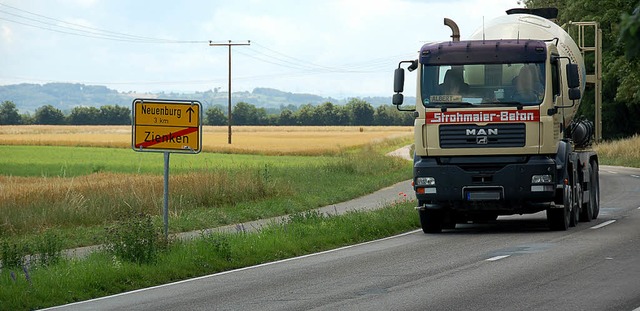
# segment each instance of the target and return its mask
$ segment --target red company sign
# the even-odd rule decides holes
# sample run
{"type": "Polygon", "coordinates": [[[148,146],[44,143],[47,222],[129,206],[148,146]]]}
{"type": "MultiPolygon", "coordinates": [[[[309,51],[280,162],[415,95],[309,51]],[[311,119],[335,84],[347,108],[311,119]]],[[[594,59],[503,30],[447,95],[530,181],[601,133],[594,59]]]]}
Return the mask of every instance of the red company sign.
{"type": "Polygon", "coordinates": [[[539,110],[519,110],[515,111],[493,110],[486,111],[475,111],[437,112],[426,112],[426,124],[444,124],[467,123],[495,123],[518,122],[540,122],[540,117],[539,110]]]}

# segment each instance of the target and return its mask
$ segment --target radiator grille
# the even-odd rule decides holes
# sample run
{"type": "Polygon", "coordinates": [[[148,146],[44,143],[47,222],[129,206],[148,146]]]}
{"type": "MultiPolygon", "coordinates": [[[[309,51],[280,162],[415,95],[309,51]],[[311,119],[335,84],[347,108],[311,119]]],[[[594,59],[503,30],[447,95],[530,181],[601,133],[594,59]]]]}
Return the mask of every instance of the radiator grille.
{"type": "Polygon", "coordinates": [[[494,148],[521,147],[525,146],[526,134],[526,127],[524,123],[511,123],[503,124],[489,124],[485,126],[480,126],[471,124],[441,125],[439,128],[440,148],[494,148]]]}

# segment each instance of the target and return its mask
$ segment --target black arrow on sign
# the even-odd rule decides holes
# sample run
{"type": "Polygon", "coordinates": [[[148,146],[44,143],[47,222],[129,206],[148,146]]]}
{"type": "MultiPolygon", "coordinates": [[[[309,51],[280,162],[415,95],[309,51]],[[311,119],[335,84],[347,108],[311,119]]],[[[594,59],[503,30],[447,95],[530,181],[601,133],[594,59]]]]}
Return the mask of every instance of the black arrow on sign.
{"type": "Polygon", "coordinates": [[[189,123],[191,122],[192,114],[193,113],[195,112],[192,107],[189,107],[186,111],[189,115],[189,123]]]}

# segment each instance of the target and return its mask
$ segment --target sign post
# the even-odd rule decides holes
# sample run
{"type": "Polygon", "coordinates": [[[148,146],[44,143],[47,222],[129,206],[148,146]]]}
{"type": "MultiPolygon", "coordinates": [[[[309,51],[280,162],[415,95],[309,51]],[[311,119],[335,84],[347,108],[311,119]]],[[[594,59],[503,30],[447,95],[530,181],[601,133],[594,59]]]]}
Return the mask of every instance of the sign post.
{"type": "Polygon", "coordinates": [[[164,230],[165,239],[168,239],[169,163],[171,153],[180,153],[195,154],[201,152],[202,138],[202,119],[201,115],[202,105],[197,101],[189,101],[154,99],[135,99],[132,104],[132,149],[139,152],[164,152],[164,203],[163,208],[164,230]]]}

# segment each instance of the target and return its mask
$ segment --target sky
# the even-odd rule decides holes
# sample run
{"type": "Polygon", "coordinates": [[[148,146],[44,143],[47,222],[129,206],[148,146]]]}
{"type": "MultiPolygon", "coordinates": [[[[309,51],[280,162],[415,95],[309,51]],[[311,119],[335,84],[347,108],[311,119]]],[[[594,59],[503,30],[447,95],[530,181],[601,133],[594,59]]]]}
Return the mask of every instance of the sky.
{"type": "Polygon", "coordinates": [[[453,19],[459,26],[463,40],[483,25],[483,21],[504,15],[507,9],[523,6],[516,0],[194,0],[163,0],[145,1],[123,0],[0,0],[0,85],[61,82],[101,85],[123,92],[201,92],[217,89],[225,93],[228,88],[229,48],[225,46],[211,46],[210,43],[250,44],[231,46],[232,92],[251,91],[255,88],[273,88],[292,93],[307,93],[336,98],[393,95],[393,71],[401,60],[416,59],[419,48],[426,42],[450,40],[450,29],[442,24],[445,17],[453,19]]]}

